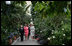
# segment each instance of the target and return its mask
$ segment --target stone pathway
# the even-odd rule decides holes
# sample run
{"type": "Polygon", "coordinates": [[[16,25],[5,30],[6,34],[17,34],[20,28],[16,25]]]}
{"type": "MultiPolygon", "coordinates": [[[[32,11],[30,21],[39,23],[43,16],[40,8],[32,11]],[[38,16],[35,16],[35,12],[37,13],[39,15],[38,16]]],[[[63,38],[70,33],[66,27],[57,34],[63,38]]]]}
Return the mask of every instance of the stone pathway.
{"type": "Polygon", "coordinates": [[[27,40],[26,41],[24,37],[24,41],[21,42],[20,39],[20,37],[11,44],[13,45],[41,45],[36,41],[38,40],[33,39],[32,41],[30,38],[27,40]]]}

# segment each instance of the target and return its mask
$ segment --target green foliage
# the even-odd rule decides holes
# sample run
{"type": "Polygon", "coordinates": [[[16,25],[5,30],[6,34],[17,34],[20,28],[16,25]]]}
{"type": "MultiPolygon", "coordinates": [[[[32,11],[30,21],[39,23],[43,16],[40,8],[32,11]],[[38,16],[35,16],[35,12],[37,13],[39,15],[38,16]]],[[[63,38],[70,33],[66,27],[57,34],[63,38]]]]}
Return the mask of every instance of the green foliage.
{"type": "Polygon", "coordinates": [[[48,2],[43,1],[41,2],[37,1],[34,3],[33,1],[33,8],[32,12],[34,20],[35,27],[36,29],[36,34],[40,34],[40,31],[42,31],[42,33],[45,37],[43,38],[46,39],[49,37],[51,38],[50,43],[49,41],[48,45],[57,45],[68,44],[66,45],[70,44],[71,36],[71,12],[69,8],[69,7],[66,6],[69,4],[66,4],[70,1],[61,1],[63,2],[59,1],[52,1],[54,2],[46,1],[48,2]],[[64,8],[68,8],[67,9],[67,11],[65,14],[64,9],[64,8]],[[54,36],[55,36],[55,39],[51,37],[54,36]],[[62,35],[65,34],[65,36],[62,35]],[[54,30],[53,32],[51,31],[54,30]],[[35,12],[36,12],[36,13],[35,14],[35,12]],[[64,29],[64,30],[63,31],[63,29],[64,29]],[[53,33],[53,34],[52,35],[52,33],[53,33]]]}
{"type": "MultiPolygon", "coordinates": [[[[6,5],[4,0],[3,2],[2,0],[1,5],[1,10],[2,8],[1,17],[1,28],[2,26],[1,30],[2,28],[1,33],[1,39],[2,39],[6,38],[5,40],[8,40],[7,37],[10,35],[10,31],[11,33],[16,32],[18,33],[17,27],[18,28],[19,28],[21,23],[24,25],[24,23],[29,23],[30,21],[30,17],[29,17],[25,14],[29,6],[26,8],[25,9],[26,5],[25,6],[26,2],[24,1],[11,1],[11,5],[6,5]],[[8,30],[7,31],[7,32],[4,31],[8,30]]],[[[3,45],[5,43],[3,42],[4,40],[2,40],[3,45]]],[[[4,42],[6,43],[8,42],[4,42]]]]}

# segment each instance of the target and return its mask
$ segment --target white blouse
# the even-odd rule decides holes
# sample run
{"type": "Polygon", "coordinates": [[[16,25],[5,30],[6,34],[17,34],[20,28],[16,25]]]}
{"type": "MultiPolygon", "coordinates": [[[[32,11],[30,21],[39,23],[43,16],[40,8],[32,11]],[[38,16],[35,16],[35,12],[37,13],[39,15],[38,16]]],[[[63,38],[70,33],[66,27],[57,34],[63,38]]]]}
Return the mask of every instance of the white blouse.
{"type": "Polygon", "coordinates": [[[31,31],[30,32],[31,36],[34,36],[35,34],[35,30],[34,26],[31,26],[30,29],[31,31]]]}
{"type": "Polygon", "coordinates": [[[30,30],[35,30],[34,26],[32,26],[31,25],[30,30]]]}

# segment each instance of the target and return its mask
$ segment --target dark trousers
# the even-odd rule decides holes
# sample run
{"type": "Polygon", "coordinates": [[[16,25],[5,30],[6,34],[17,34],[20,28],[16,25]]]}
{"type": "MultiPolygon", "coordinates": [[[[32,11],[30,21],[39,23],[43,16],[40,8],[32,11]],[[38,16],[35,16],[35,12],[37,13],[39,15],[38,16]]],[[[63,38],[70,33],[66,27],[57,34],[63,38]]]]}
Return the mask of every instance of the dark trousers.
{"type": "Polygon", "coordinates": [[[23,41],[23,34],[21,34],[21,35],[20,38],[21,36],[21,41],[23,41]]]}

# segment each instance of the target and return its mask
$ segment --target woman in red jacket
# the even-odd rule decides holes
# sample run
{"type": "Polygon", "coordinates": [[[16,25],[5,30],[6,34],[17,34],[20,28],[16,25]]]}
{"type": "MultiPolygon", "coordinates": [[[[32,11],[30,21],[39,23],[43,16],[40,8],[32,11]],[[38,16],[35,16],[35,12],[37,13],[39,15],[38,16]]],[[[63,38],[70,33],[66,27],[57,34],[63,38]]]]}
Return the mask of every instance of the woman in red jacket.
{"type": "Polygon", "coordinates": [[[28,28],[27,24],[26,23],[24,27],[25,37],[26,41],[28,38],[28,32],[29,34],[28,29],[28,28]]]}

